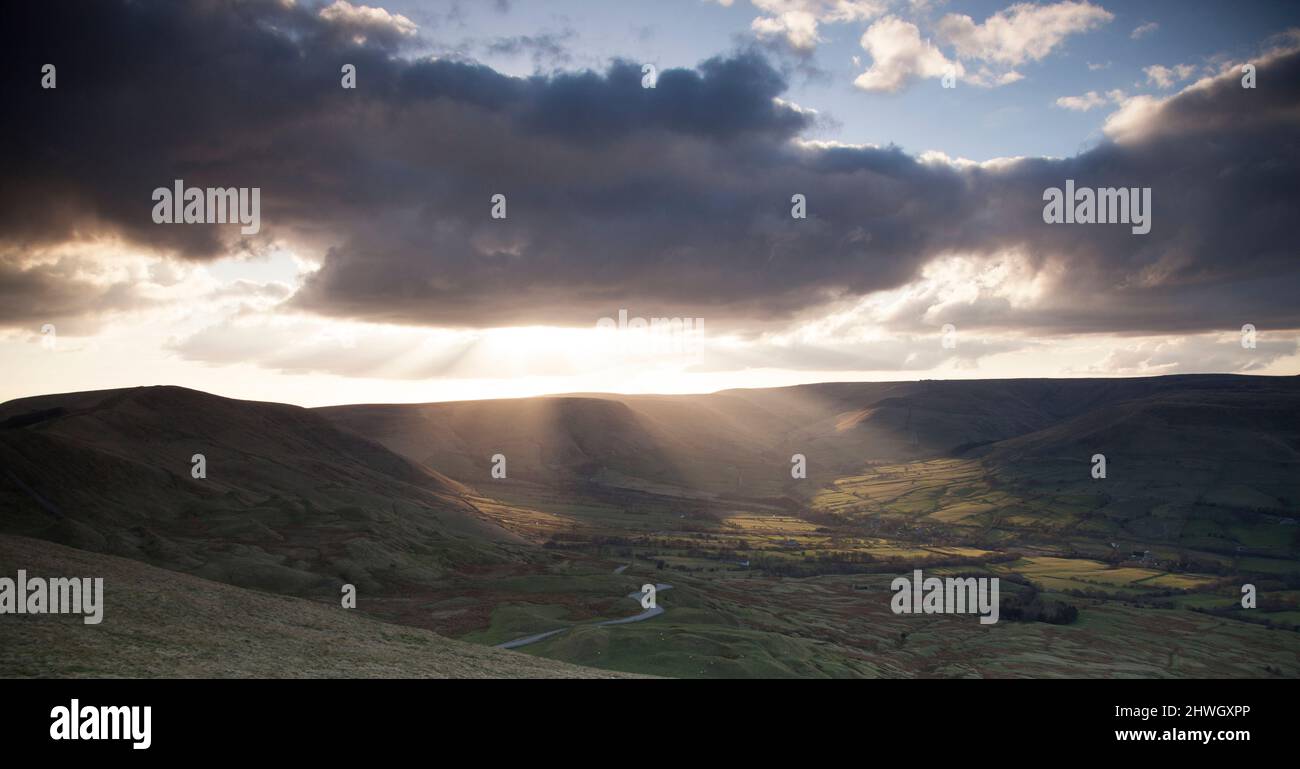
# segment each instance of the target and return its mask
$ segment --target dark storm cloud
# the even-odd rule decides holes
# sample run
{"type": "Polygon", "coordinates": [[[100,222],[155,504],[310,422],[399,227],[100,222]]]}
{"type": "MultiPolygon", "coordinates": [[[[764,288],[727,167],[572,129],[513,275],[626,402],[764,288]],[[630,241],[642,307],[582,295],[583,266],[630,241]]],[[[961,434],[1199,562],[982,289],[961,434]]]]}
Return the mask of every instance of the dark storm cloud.
{"type": "MultiPolygon", "coordinates": [[[[256,2],[53,4],[14,8],[1,34],[11,118],[0,129],[6,175],[0,195],[0,238],[12,249],[107,232],[190,259],[211,259],[245,243],[232,228],[153,225],[149,192],[178,178],[199,186],[261,186],[263,235],[323,256],[323,266],[290,302],[321,314],[416,324],[487,326],[529,323],[590,325],[626,306],[633,314],[705,316],[716,329],[732,321],[779,321],[831,301],[904,285],[937,255],[991,256],[1011,250],[1063,276],[1038,304],[1016,308],[997,296],[979,299],[958,326],[1126,332],[1300,325],[1293,213],[1297,208],[1300,58],[1293,52],[1260,63],[1259,88],[1247,92],[1232,78],[1165,103],[1150,130],[1066,160],[1033,159],[983,168],[923,162],[897,149],[801,145],[815,117],[781,101],[786,79],[761,56],[750,52],[660,73],[655,89],[643,88],[639,63],[617,62],[606,70],[514,79],[470,62],[410,58],[411,31],[358,12],[321,15],[319,6],[256,2]],[[1125,226],[1043,225],[1042,191],[1070,177],[1082,186],[1152,187],[1153,231],[1136,237],[1125,226]],[[40,64],[58,65],[58,90],[39,89],[40,64]],[[339,88],[342,64],[357,65],[358,89],[339,88]],[[790,197],[807,196],[809,219],[791,220],[790,197]],[[491,220],[491,197],[507,195],[509,219],[491,220]]],[[[899,317],[899,326],[920,326],[920,317],[899,317]]]]}
{"type": "Polygon", "coordinates": [[[961,241],[1021,248],[1040,262],[1060,265],[1063,278],[1050,303],[1034,309],[1006,312],[982,325],[1089,331],[1185,331],[1234,329],[1247,322],[1279,328],[1300,328],[1300,250],[1297,245],[1295,213],[1300,207],[1300,54],[1293,50],[1257,62],[1269,81],[1255,89],[1242,88],[1238,70],[1175,96],[1131,128],[1115,131],[1115,139],[1072,159],[1023,161],[1002,174],[974,174],[976,195],[988,200],[982,212],[965,223],[961,241]],[[1040,224],[1041,207],[1024,210],[1048,186],[1060,187],[1066,177],[1090,187],[1152,187],[1153,225],[1149,235],[1135,236],[1122,226],[1040,224]]]}

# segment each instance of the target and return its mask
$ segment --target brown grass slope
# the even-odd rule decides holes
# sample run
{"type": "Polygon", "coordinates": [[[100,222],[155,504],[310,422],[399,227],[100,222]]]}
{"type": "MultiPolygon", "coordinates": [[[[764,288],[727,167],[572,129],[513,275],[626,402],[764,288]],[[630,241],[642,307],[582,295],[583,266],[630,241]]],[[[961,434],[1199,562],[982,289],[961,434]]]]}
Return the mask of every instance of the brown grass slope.
{"type": "Polygon", "coordinates": [[[31,576],[103,577],[106,607],[100,625],[84,625],[79,615],[6,615],[0,619],[0,677],[105,677],[276,678],[280,677],[491,678],[614,678],[622,675],[451,640],[426,630],[383,623],[334,604],[270,595],[158,569],[130,560],[83,551],[24,537],[0,535],[0,574],[12,578],[21,567],[31,576]]]}
{"type": "Polygon", "coordinates": [[[336,594],[344,581],[374,592],[438,579],[449,570],[473,564],[506,562],[516,558],[515,537],[478,516],[461,495],[464,487],[367,439],[339,429],[312,411],[292,406],[233,400],[175,387],[154,387],[16,400],[0,406],[0,531],[38,537],[90,550],[124,556],[234,584],[292,594],[336,594]],[[207,479],[191,477],[191,456],[206,455],[207,479]]]}

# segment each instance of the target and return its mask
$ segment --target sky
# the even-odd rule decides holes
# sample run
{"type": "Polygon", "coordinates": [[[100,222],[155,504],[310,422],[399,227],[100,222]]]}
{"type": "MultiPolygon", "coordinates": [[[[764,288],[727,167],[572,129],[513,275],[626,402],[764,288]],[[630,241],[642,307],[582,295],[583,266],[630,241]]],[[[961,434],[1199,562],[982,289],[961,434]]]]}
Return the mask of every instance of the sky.
{"type": "Polygon", "coordinates": [[[391,2],[64,2],[19,5],[0,34],[8,112],[0,137],[0,401],[45,393],[172,383],[234,397],[312,405],[515,397],[564,392],[697,392],[821,381],[1154,375],[1209,372],[1300,375],[1300,270],[1293,219],[1300,195],[1300,4],[1263,2],[968,2],[933,0],[746,0],[391,2]],[[1048,222],[1045,195],[1070,186],[1148,191],[1148,233],[1125,222],[1048,222]],[[160,221],[158,191],[181,188],[257,190],[257,224],[160,221]]]}

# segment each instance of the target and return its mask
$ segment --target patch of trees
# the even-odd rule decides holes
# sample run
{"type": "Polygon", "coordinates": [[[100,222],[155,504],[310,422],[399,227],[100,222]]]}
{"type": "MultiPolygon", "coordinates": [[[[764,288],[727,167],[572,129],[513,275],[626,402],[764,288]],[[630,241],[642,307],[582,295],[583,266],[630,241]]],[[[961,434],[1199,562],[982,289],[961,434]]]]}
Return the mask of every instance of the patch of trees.
{"type": "Polygon", "coordinates": [[[1004,594],[1000,601],[1000,618],[1004,620],[1023,622],[1041,622],[1057,625],[1071,625],[1078,619],[1079,611],[1076,606],[1059,600],[1046,598],[1031,584],[1027,589],[1010,594],[1004,594]]]}

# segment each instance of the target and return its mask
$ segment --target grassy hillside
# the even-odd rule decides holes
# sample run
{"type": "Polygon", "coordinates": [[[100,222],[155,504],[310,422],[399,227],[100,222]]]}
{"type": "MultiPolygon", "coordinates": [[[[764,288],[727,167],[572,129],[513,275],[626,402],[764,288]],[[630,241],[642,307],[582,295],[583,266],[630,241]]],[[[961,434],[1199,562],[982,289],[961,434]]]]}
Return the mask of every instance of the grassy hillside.
{"type": "Polygon", "coordinates": [[[0,503],[6,511],[0,530],[47,539],[88,550],[120,555],[234,584],[292,594],[333,594],[344,581],[373,592],[431,580],[474,565],[509,563],[519,560],[518,538],[481,516],[467,500],[461,485],[357,435],[338,429],[315,413],[298,407],[231,400],[180,388],[160,387],[17,400],[0,406],[0,503]],[[206,456],[207,478],[191,477],[192,455],[206,456]]]}
{"type": "Polygon", "coordinates": [[[0,529],[124,556],[231,584],[334,602],[343,581],[360,587],[359,613],[487,646],[555,632],[523,648],[524,653],[614,670],[677,676],[1297,676],[1300,653],[1300,377],[1186,376],[1123,380],[1038,380],[828,384],[683,396],[582,395],[440,404],[345,406],[313,410],[224,399],[171,387],[51,396],[0,405],[0,501],[10,511],[0,529]],[[889,611],[889,580],[920,567],[930,574],[1000,577],[1008,614],[996,626],[981,626],[970,617],[898,616],[889,611]],[[660,615],[626,624],[640,609],[626,597],[646,582],[671,584],[660,615]],[[189,478],[189,456],[198,451],[209,457],[208,481],[189,478]],[[791,478],[790,455],[806,455],[808,479],[791,478]],[[508,478],[491,478],[491,456],[507,455],[508,478]],[[1106,454],[1107,478],[1092,478],[1090,457],[1106,454]],[[1245,583],[1258,589],[1258,607],[1240,606],[1245,583]]]}
{"type": "MultiPolygon", "coordinates": [[[[483,494],[552,510],[551,499],[626,507],[686,500],[684,512],[734,503],[786,510],[805,508],[818,491],[873,466],[956,457],[986,457],[987,472],[999,482],[1021,485],[1052,480],[1063,470],[1085,480],[1089,457],[1105,452],[1118,478],[1150,484],[1181,468],[1198,473],[1204,483],[1218,488],[1253,487],[1259,494],[1228,492],[1247,502],[1263,497],[1279,509],[1297,509],[1300,445],[1300,378],[1200,375],[1117,380],[928,381],[900,383],[837,383],[680,396],[585,396],[409,405],[343,406],[316,410],[333,423],[478,488],[483,494]],[[490,479],[490,456],[505,453],[510,471],[507,481],[490,479]],[[804,482],[790,477],[791,456],[805,455],[809,477],[804,482]]],[[[1118,481],[1111,484],[1116,493],[1128,494],[1118,481]]]]}
{"type": "Polygon", "coordinates": [[[447,639],[429,631],[379,622],[334,604],[277,596],[165,571],[130,560],[91,553],[28,538],[0,535],[0,573],[12,578],[20,567],[33,576],[83,576],[104,578],[105,601],[104,620],[97,626],[84,625],[79,616],[45,615],[6,616],[0,624],[0,677],[346,677],[569,678],[612,677],[610,673],[447,639]]]}

